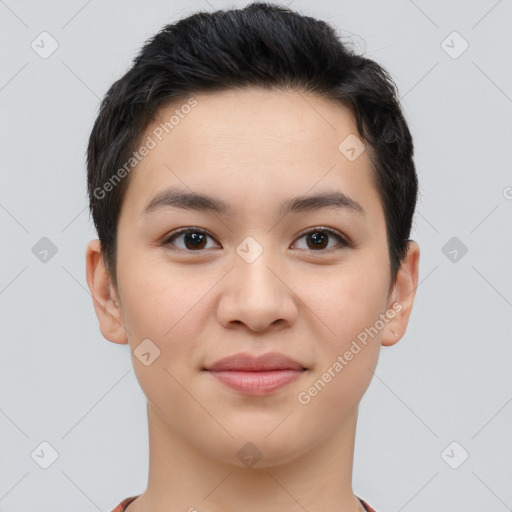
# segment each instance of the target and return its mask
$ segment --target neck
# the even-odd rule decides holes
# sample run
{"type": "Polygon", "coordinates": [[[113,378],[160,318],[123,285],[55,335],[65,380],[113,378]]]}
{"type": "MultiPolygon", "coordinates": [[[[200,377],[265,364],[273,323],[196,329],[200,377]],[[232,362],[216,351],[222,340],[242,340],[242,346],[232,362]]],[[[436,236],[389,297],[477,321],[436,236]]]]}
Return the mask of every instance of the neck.
{"type": "Polygon", "coordinates": [[[350,412],[338,430],[332,435],[307,451],[286,461],[281,459],[271,466],[269,462],[263,466],[240,467],[211,457],[197,450],[178,432],[172,430],[153,406],[148,403],[148,415],[150,454],[150,464],[147,490],[128,507],[130,512],[160,512],[174,510],[197,512],[224,512],[228,510],[279,512],[296,511],[299,507],[310,512],[329,510],[339,512],[359,512],[364,510],[352,490],[352,471],[357,413],[357,406],[350,412]]]}

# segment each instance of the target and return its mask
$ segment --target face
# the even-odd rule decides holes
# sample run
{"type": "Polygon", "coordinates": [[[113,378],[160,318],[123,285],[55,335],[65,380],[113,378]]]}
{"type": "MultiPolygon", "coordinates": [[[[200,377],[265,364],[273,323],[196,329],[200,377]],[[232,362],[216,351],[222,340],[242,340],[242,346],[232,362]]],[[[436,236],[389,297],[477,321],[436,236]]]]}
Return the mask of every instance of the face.
{"type": "Polygon", "coordinates": [[[258,466],[281,464],[313,449],[341,429],[368,387],[384,339],[393,338],[391,331],[405,326],[392,301],[384,212],[371,179],[368,150],[357,156],[340,143],[358,133],[349,110],[310,94],[246,90],[193,96],[197,103],[193,108],[180,109],[185,102],[166,107],[144,135],[157,143],[134,169],[119,218],[117,264],[119,321],[125,328],[106,335],[114,342],[130,344],[135,373],[149,404],[172,433],[214,459],[243,467],[236,452],[251,441],[263,455],[258,466]],[[286,370],[259,378],[260,386],[231,371],[232,381],[249,388],[234,389],[208,368],[222,358],[242,353],[257,356],[272,352],[282,354],[301,364],[305,371],[286,370]],[[160,128],[176,111],[186,112],[167,134],[160,128]],[[178,193],[207,195],[212,201],[197,200],[177,201],[178,193]],[[281,387],[263,386],[283,378],[281,387]]]}

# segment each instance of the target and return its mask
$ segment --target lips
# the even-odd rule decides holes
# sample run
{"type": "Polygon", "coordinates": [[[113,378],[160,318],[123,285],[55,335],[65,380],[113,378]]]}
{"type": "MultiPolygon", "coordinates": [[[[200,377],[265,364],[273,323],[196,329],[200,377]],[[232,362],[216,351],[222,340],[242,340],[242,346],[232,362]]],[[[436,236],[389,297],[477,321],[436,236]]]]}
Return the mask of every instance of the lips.
{"type": "Polygon", "coordinates": [[[215,372],[235,371],[248,372],[260,372],[269,371],[290,370],[301,371],[307,369],[300,363],[282,354],[276,352],[272,352],[258,356],[254,356],[246,353],[241,353],[221,359],[203,369],[215,372]]]}
{"type": "Polygon", "coordinates": [[[260,396],[271,394],[277,392],[306,373],[307,369],[300,363],[280,353],[274,352],[256,356],[246,353],[241,353],[221,359],[203,369],[217,381],[237,392],[247,395],[260,396]]]}

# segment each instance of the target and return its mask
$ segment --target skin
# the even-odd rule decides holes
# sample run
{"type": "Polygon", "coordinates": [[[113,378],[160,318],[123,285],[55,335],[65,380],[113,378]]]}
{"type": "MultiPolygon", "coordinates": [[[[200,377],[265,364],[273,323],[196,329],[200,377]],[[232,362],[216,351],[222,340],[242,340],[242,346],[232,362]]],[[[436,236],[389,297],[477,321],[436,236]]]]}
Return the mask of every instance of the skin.
{"type": "MultiPolygon", "coordinates": [[[[117,290],[105,268],[98,239],[89,242],[86,252],[87,280],[102,334],[109,341],[130,346],[135,374],[147,399],[150,454],[148,489],[128,507],[129,512],[191,511],[222,512],[233,510],[281,512],[298,510],[356,512],[363,510],[353,491],[351,481],[358,405],[374,374],[381,346],[394,345],[406,331],[418,282],[419,246],[412,240],[395,282],[391,283],[384,213],[371,177],[368,150],[351,162],[337,149],[341,141],[357,131],[352,115],[345,108],[313,95],[298,92],[246,89],[239,91],[195,95],[198,104],[133,170],[118,224],[117,290]],[[278,351],[302,363],[308,369],[296,380],[265,396],[248,396],[228,388],[201,368],[223,357],[241,352],[259,354],[278,351]],[[170,185],[220,198],[232,207],[234,216],[167,208],[143,217],[143,207],[157,193],[170,185]],[[398,312],[306,406],[298,402],[299,393],[311,387],[364,330],[395,304],[402,305],[398,312]],[[364,217],[347,209],[326,209],[277,216],[277,206],[282,200],[323,190],[340,190],[358,202],[365,211],[364,217]],[[201,253],[181,235],[165,245],[168,235],[183,227],[202,228],[208,232],[201,253]],[[354,244],[345,248],[334,234],[318,249],[303,232],[323,232],[318,226],[331,227],[354,244]],[[253,263],[247,263],[235,250],[248,235],[254,238],[264,251],[253,263]],[[133,352],[143,339],[151,339],[161,353],[148,367],[133,352]],[[236,454],[247,442],[255,444],[262,457],[250,468],[236,454]]],[[[146,132],[144,138],[172,113],[184,103],[168,105],[146,132]]]]}

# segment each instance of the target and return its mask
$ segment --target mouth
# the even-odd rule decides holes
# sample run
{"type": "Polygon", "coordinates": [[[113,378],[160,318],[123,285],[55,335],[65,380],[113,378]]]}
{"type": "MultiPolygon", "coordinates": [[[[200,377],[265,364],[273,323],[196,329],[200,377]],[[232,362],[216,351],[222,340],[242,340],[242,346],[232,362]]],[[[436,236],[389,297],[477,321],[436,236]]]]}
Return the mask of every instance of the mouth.
{"type": "Polygon", "coordinates": [[[308,369],[298,362],[282,354],[276,352],[257,356],[249,354],[238,354],[219,360],[215,363],[202,369],[208,372],[218,381],[228,387],[242,393],[255,396],[265,395],[278,390],[302,376],[308,369]]]}

